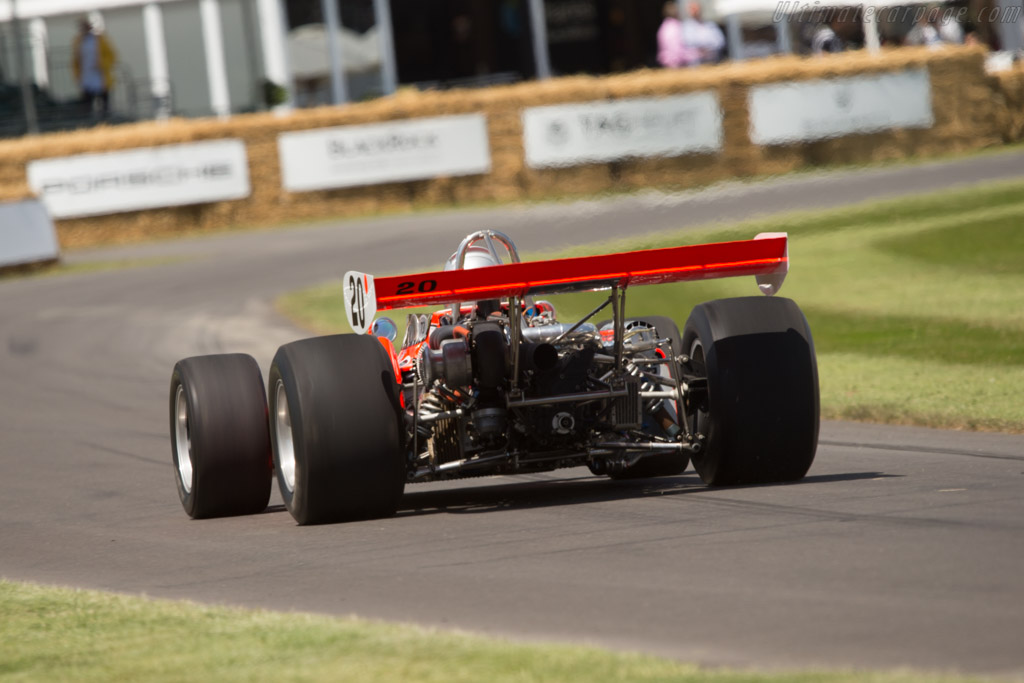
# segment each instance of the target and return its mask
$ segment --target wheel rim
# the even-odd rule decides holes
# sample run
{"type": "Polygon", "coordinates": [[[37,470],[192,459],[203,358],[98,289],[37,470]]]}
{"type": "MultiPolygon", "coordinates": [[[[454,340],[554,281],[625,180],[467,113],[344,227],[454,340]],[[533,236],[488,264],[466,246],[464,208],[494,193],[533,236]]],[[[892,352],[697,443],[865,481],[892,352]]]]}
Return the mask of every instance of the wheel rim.
{"type": "Polygon", "coordinates": [[[275,449],[278,459],[278,467],[281,480],[289,492],[293,492],[295,487],[295,475],[296,463],[289,408],[285,388],[282,380],[278,380],[275,390],[275,411],[274,415],[275,425],[274,435],[275,441],[275,449]]]}
{"type": "Polygon", "coordinates": [[[190,493],[192,488],[193,468],[189,423],[188,408],[183,386],[179,384],[177,388],[175,399],[175,453],[178,472],[182,486],[186,493],[190,493]]]}
{"type": "MultiPolygon", "coordinates": [[[[695,373],[700,376],[707,377],[706,362],[703,347],[699,339],[694,339],[691,346],[690,353],[690,364],[695,373]]],[[[702,428],[706,423],[707,413],[698,408],[694,408],[693,412],[688,415],[691,421],[690,428],[694,434],[702,433],[702,428]]]]}

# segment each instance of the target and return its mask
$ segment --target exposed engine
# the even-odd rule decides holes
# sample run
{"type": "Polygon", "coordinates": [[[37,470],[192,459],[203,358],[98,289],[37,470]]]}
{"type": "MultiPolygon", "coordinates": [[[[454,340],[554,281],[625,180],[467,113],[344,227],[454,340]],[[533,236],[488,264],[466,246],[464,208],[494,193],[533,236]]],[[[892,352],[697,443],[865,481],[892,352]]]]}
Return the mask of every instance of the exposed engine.
{"type": "MultiPolygon", "coordinates": [[[[405,347],[418,343],[414,365],[405,384],[410,430],[411,463],[410,480],[416,481],[494,473],[544,470],[574,464],[587,464],[596,472],[608,473],[629,466],[645,454],[660,450],[681,454],[693,446],[680,440],[685,431],[675,409],[680,402],[677,354],[671,339],[641,320],[623,321],[621,294],[614,290],[607,302],[576,324],[558,322],[554,306],[547,301],[479,301],[440,312],[429,325],[423,316],[410,315],[405,347]],[[600,328],[588,319],[609,304],[620,315],[600,328]]],[[[471,235],[449,261],[449,268],[498,264],[490,237],[502,238],[512,260],[519,261],[515,249],[500,233],[487,232],[471,235]],[[487,248],[474,246],[474,241],[485,241],[487,248]]]]}

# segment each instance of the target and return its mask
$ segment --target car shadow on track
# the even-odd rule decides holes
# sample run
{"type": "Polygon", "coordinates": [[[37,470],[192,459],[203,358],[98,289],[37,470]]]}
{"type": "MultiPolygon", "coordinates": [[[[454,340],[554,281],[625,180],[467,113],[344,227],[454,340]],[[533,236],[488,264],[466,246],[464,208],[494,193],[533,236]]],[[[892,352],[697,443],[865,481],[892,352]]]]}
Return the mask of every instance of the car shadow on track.
{"type": "Polygon", "coordinates": [[[434,490],[418,490],[413,486],[408,486],[399,504],[397,517],[446,513],[461,514],[609,502],[619,500],[664,497],[715,491],[734,490],[772,486],[793,486],[886,478],[897,476],[876,472],[865,472],[807,476],[799,482],[714,488],[706,487],[694,472],[676,476],[620,481],[593,476],[557,478],[434,490]]]}

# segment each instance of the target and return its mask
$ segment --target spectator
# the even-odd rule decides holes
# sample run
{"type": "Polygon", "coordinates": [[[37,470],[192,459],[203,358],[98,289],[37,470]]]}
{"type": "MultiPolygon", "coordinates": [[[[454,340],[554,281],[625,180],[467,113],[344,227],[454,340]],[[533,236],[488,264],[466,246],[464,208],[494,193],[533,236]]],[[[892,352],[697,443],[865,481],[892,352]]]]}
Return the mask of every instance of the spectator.
{"type": "Polygon", "coordinates": [[[841,40],[837,35],[832,24],[821,23],[813,31],[811,38],[811,54],[818,56],[828,53],[837,53],[843,51],[844,46],[841,40]]]}
{"type": "Polygon", "coordinates": [[[911,46],[925,46],[936,47],[941,44],[940,36],[931,19],[932,14],[931,10],[920,8],[917,15],[917,20],[914,26],[907,34],[904,39],[904,45],[911,46]]]}
{"type": "Polygon", "coordinates": [[[117,59],[116,53],[109,39],[94,27],[93,22],[87,17],[83,17],[79,23],[80,32],[76,37],[73,47],[72,65],[75,78],[82,94],[82,102],[93,116],[98,110],[101,117],[106,118],[109,112],[109,93],[113,83],[113,69],[117,59]]]}
{"type": "Polygon", "coordinates": [[[689,3],[688,8],[689,18],[682,23],[682,37],[684,45],[697,49],[698,57],[696,63],[716,63],[720,61],[725,44],[725,38],[719,26],[712,21],[703,21],[701,6],[695,1],[689,3]]]}
{"type": "Polygon", "coordinates": [[[964,44],[964,32],[963,28],[956,18],[955,13],[947,11],[943,12],[937,9],[934,23],[937,25],[937,30],[940,40],[945,43],[952,44],[964,44]]]}
{"type": "Polygon", "coordinates": [[[700,58],[699,51],[685,44],[683,37],[683,24],[679,18],[677,3],[673,0],[667,0],[663,6],[663,14],[664,18],[657,33],[658,51],[658,61],[663,67],[672,68],[698,63],[700,58]]]}

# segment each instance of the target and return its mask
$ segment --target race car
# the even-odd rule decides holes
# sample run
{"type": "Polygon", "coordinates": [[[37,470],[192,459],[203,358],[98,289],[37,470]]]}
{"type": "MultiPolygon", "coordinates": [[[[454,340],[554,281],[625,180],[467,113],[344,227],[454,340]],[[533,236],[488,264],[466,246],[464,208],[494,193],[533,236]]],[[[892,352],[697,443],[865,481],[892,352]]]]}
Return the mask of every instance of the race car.
{"type": "Polygon", "coordinates": [[[789,269],[787,234],[766,233],[747,240],[522,263],[512,239],[496,230],[468,234],[441,271],[380,278],[352,270],[343,282],[345,313],[355,333],[301,339],[278,348],[265,388],[257,361],[240,353],[183,358],[174,368],[170,390],[170,426],[174,467],[180,500],[188,516],[201,518],[258,513],[267,507],[275,474],[284,505],[300,525],[394,515],[406,484],[470,477],[538,472],[585,465],[594,475],[620,479],[680,475],[691,464],[707,486],[788,482],[803,478],[814,460],[819,430],[819,394],[815,351],[807,320],[794,301],[776,296],[789,269]],[[709,301],[694,307],[682,330],[667,316],[626,314],[626,291],[635,286],[753,274],[762,295],[709,301]],[[579,291],[607,291],[603,302],[579,320],[559,321],[554,304],[539,297],[579,291]],[[439,305],[431,315],[409,313],[403,340],[396,349],[397,325],[376,311],[439,305]]]}

